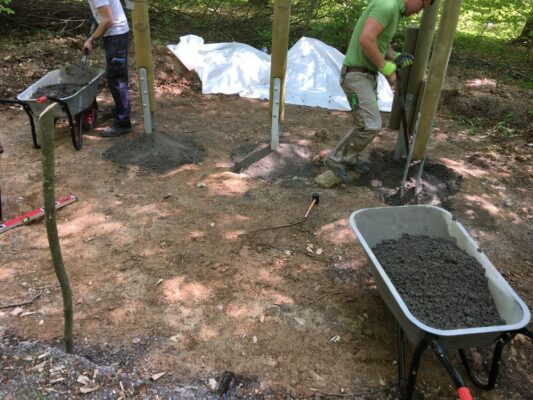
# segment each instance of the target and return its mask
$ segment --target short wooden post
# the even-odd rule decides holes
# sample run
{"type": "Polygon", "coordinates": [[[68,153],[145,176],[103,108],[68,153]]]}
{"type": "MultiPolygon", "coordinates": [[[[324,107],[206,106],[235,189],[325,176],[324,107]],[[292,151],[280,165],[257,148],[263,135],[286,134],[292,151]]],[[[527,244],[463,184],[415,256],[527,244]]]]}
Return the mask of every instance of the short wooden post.
{"type": "Polygon", "coordinates": [[[279,120],[284,121],[285,81],[286,77],[288,50],[290,20],[291,0],[276,0],[274,4],[273,17],[272,39],[271,64],[270,91],[270,109],[272,113],[273,100],[274,79],[278,78],[281,80],[280,91],[280,97],[279,120]]]}

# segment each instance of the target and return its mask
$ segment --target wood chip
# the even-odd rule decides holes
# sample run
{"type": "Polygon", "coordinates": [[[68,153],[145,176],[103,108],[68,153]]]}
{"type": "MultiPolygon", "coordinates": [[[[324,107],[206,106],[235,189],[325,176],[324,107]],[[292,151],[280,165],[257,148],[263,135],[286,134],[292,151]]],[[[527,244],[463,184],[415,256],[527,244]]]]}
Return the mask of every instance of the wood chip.
{"type": "Polygon", "coordinates": [[[96,391],[100,389],[100,387],[101,386],[97,385],[93,387],[84,386],[86,387],[80,387],[80,393],[84,394],[89,393],[96,391]]]}
{"type": "Polygon", "coordinates": [[[77,382],[81,384],[86,385],[90,383],[91,383],[91,379],[84,375],[79,375],[77,379],[77,382]]]}
{"type": "Polygon", "coordinates": [[[150,378],[152,381],[156,381],[164,375],[167,373],[165,372],[159,372],[161,373],[157,373],[151,376],[150,378]]]}
{"type": "Polygon", "coordinates": [[[50,384],[53,384],[61,382],[65,380],[65,378],[61,377],[59,378],[57,378],[50,381],[50,384]]]}

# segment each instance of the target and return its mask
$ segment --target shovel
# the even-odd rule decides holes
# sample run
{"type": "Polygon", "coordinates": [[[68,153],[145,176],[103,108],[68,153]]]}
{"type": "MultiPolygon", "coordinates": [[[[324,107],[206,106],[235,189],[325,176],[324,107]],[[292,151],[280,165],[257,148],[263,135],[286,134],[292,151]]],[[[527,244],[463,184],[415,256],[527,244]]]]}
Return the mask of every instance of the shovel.
{"type": "MultiPolygon", "coordinates": [[[[92,76],[87,66],[89,51],[87,48],[83,48],[83,53],[82,57],[80,61],[76,63],[68,65],[64,68],[66,74],[71,77],[84,81],[89,80],[92,76]]],[[[96,25],[93,21],[90,31],[89,35],[92,35],[96,27],[96,25]]]]}

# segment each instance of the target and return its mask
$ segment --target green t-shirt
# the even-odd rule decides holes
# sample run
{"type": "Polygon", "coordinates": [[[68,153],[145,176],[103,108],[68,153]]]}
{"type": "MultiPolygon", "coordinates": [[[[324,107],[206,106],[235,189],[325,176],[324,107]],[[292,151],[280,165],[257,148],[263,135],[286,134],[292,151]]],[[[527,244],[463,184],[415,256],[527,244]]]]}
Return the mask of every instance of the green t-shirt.
{"type": "Polygon", "coordinates": [[[352,35],[343,65],[365,67],[373,71],[377,71],[377,67],[367,58],[359,44],[359,39],[365,23],[368,17],[372,17],[383,26],[383,30],[380,34],[377,39],[378,48],[384,55],[392,38],[397,31],[399,22],[402,15],[405,10],[404,0],[373,0],[368,6],[357,22],[352,35]]]}

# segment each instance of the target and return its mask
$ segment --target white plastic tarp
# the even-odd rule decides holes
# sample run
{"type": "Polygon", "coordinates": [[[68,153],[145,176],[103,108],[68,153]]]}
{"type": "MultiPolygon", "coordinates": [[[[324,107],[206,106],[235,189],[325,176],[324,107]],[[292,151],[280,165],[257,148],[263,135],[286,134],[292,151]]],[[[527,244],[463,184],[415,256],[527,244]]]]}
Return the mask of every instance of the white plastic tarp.
{"type": "MultiPolygon", "coordinates": [[[[203,38],[194,35],[180,36],[180,44],[167,46],[189,70],[195,70],[202,82],[202,94],[212,93],[235,94],[245,97],[264,99],[269,99],[270,69],[270,55],[248,45],[234,42],[228,43],[204,44],[203,38]]],[[[346,97],[339,84],[340,71],[344,57],[338,50],[316,39],[303,37],[288,51],[285,103],[297,105],[313,106],[330,109],[350,110],[346,97]]],[[[378,78],[378,104],[381,111],[390,112],[392,104],[393,93],[386,79],[380,74],[378,78]]]]}

